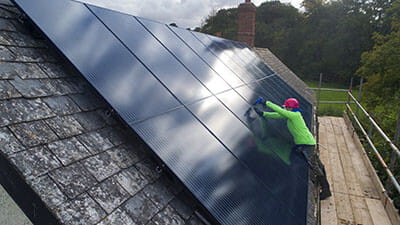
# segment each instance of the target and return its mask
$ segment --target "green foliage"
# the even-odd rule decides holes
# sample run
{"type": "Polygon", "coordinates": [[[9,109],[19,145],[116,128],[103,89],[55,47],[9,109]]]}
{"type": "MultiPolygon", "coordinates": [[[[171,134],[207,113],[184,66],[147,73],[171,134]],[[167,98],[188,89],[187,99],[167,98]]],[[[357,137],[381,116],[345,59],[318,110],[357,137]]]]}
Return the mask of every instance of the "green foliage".
{"type": "MultiPolygon", "coordinates": [[[[373,34],[374,46],[371,50],[362,54],[362,65],[356,72],[361,76],[368,80],[364,86],[363,96],[368,111],[375,116],[374,118],[380,126],[389,137],[394,137],[395,130],[397,125],[396,124],[400,110],[400,18],[400,1],[396,0],[391,5],[384,13],[386,17],[385,21],[390,24],[390,28],[389,32],[377,33],[373,34]]],[[[379,135],[374,134],[372,138],[373,141],[386,163],[389,164],[392,150],[388,144],[379,135]]],[[[382,167],[373,155],[371,158],[375,167],[382,181],[386,181],[387,175],[382,167]]],[[[398,164],[390,168],[399,181],[400,175],[400,165],[398,164]]],[[[396,206],[400,208],[400,196],[397,192],[393,192],[391,197],[393,198],[396,206]]],[[[368,125],[368,121],[366,118],[362,120],[364,125],[368,125]]]]}
{"type": "Polygon", "coordinates": [[[290,64],[295,64],[297,60],[297,54],[293,54],[298,47],[299,39],[296,37],[300,37],[298,27],[303,23],[304,17],[297,9],[290,5],[284,4],[277,1],[270,2],[265,2],[258,7],[256,13],[256,27],[255,46],[268,48],[281,59],[284,59],[285,63],[290,64]]]}
{"type": "Polygon", "coordinates": [[[364,95],[366,100],[367,108],[378,115],[380,122],[390,135],[394,135],[394,129],[398,111],[400,108],[400,29],[400,1],[395,1],[393,6],[389,11],[391,15],[391,25],[392,29],[391,33],[384,35],[376,33],[374,35],[374,40],[375,44],[372,50],[367,52],[363,53],[361,63],[362,61],[362,65],[357,72],[360,76],[366,77],[367,81],[364,87],[364,95]]]}
{"type": "Polygon", "coordinates": [[[222,9],[213,15],[209,16],[205,21],[204,25],[200,28],[200,32],[201,32],[214,35],[220,32],[222,33],[222,37],[228,39],[233,40],[237,40],[237,15],[238,11],[237,8],[232,8],[230,9],[222,9]]]}
{"type": "MultiPolygon", "coordinates": [[[[361,53],[371,48],[373,42],[371,38],[376,22],[370,22],[377,20],[370,17],[374,8],[366,3],[354,0],[346,0],[333,2],[321,0],[306,0],[303,4],[306,8],[306,12],[301,12],[292,6],[278,1],[270,1],[262,3],[256,10],[256,28],[255,47],[267,47],[297,74],[304,79],[318,79],[320,73],[323,73],[326,80],[338,83],[347,83],[360,65],[360,59],[361,53]],[[366,13],[367,8],[371,14],[366,13]]],[[[201,29],[204,33],[215,34],[222,31],[222,37],[235,40],[237,36],[237,8],[222,9],[208,17],[201,29]]]]}

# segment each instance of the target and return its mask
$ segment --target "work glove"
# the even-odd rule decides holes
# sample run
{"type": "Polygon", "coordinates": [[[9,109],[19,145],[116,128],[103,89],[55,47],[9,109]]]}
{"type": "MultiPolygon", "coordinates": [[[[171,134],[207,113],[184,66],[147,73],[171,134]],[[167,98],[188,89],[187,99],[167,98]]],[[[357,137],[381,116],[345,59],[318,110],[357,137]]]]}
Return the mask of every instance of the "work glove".
{"type": "Polygon", "coordinates": [[[265,100],[261,97],[259,97],[255,102],[254,104],[261,104],[261,105],[265,104],[265,100]]]}
{"type": "Polygon", "coordinates": [[[254,107],[254,111],[260,116],[263,116],[263,111],[259,110],[261,109],[255,108],[254,107]]]}

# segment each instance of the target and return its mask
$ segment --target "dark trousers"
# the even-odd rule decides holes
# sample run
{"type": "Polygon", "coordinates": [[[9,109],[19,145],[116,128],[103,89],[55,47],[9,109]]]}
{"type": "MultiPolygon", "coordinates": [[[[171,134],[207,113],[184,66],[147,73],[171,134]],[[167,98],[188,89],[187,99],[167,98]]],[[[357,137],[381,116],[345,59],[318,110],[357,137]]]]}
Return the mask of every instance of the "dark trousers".
{"type": "Polygon", "coordinates": [[[303,158],[307,163],[314,174],[316,178],[316,181],[320,184],[321,188],[321,193],[328,194],[330,195],[330,190],[329,183],[327,179],[326,172],[323,164],[320,160],[318,156],[316,154],[312,154],[315,146],[313,145],[295,145],[292,149],[291,155],[292,154],[296,154],[303,158]]]}

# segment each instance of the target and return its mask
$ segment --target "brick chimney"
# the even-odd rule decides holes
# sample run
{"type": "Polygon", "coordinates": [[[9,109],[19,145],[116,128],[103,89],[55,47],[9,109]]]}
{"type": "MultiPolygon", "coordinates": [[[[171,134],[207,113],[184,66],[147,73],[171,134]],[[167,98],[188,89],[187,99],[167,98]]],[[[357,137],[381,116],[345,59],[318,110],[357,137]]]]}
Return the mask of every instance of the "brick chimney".
{"type": "Polygon", "coordinates": [[[252,47],[254,47],[255,32],[256,10],[256,6],[250,1],[252,0],[246,0],[245,3],[241,3],[238,8],[238,41],[243,42],[247,44],[252,47]]]}

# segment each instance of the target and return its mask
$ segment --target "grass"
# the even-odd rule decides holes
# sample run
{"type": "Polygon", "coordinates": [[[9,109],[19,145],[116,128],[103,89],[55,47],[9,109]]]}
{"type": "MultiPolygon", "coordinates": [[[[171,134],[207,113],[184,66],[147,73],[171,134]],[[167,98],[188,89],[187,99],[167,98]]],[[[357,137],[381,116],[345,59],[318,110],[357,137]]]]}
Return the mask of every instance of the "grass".
{"type": "MultiPolygon", "coordinates": [[[[339,103],[321,103],[318,107],[318,115],[321,116],[342,116],[343,112],[346,108],[345,104],[339,103]]],[[[320,101],[347,101],[348,97],[347,92],[329,91],[321,91],[320,94],[320,101]]],[[[334,84],[322,83],[321,86],[322,88],[341,89],[349,89],[346,86],[338,84],[334,84]]],[[[319,86],[319,82],[311,81],[305,81],[305,82],[308,86],[312,88],[316,88],[319,86]]],[[[355,97],[357,98],[358,94],[358,90],[353,90],[352,92],[355,97]]],[[[318,90],[314,90],[316,99],[317,101],[318,95],[318,90]]]]}

